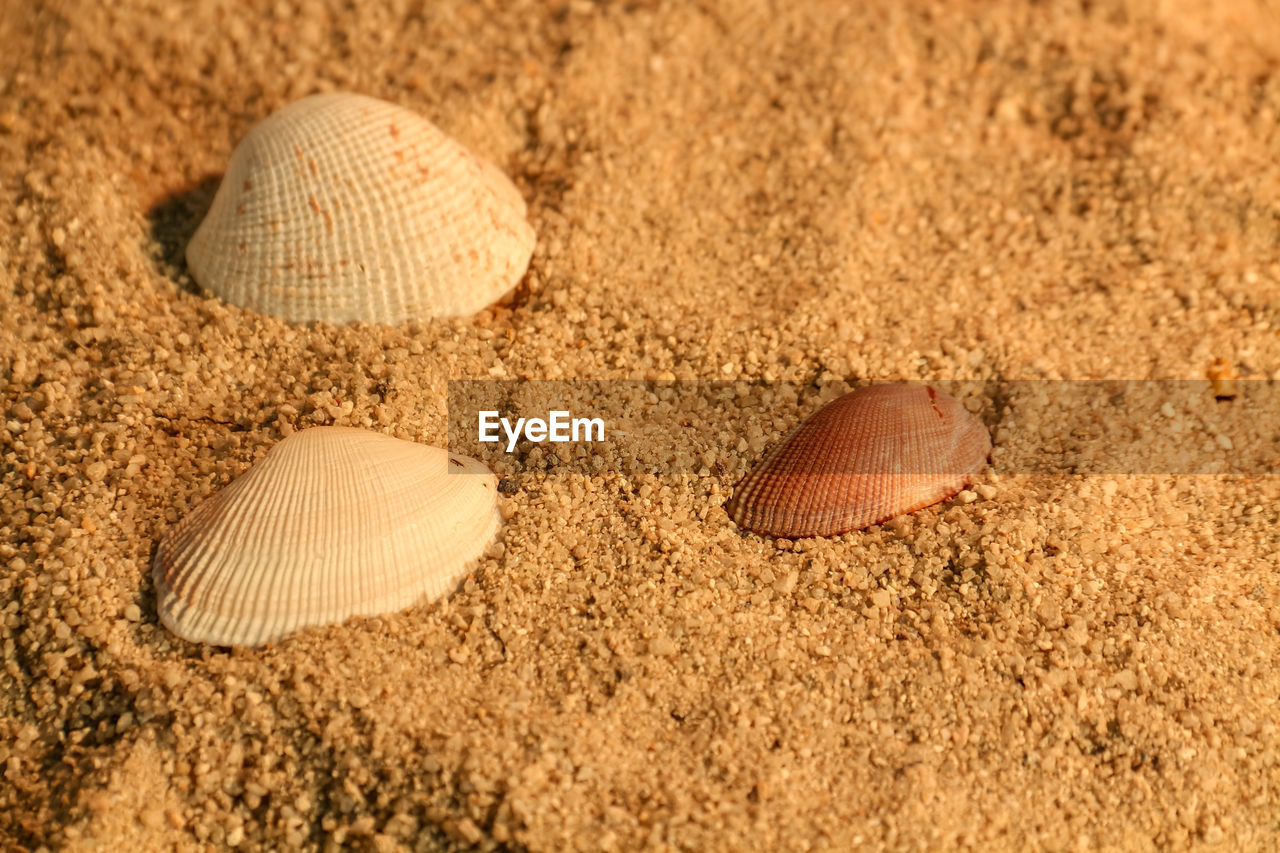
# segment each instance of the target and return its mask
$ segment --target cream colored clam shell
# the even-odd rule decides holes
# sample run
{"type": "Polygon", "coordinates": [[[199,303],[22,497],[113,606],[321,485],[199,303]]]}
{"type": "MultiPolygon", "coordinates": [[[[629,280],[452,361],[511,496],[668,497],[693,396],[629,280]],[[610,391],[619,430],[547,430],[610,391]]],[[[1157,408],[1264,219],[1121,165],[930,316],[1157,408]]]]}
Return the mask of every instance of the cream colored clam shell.
{"type": "Polygon", "coordinates": [[[166,627],[184,639],[221,645],[256,646],[308,626],[336,623],[353,616],[391,612],[449,592],[498,531],[496,478],[481,463],[429,446],[398,440],[373,431],[336,427],[317,427],[301,431],[278,443],[244,475],[194,509],[164,536],[153,563],[159,614],[166,627]]]}
{"type": "Polygon", "coordinates": [[[535,240],[520,193],[497,168],[470,153],[427,120],[395,104],[356,94],[334,93],[306,97],[278,111],[251,129],[235,150],[211,208],[186,248],[188,267],[198,284],[230,303],[295,322],[318,321],[398,324],[414,318],[470,315],[514,289],[527,267],[535,240]]]}

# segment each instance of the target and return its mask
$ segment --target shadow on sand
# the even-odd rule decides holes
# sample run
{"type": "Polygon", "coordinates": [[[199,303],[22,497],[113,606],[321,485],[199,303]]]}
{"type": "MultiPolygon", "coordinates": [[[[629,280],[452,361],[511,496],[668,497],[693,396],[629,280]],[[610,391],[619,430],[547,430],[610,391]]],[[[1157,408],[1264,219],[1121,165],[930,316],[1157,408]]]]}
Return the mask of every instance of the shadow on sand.
{"type": "Polygon", "coordinates": [[[153,261],[161,274],[173,281],[183,290],[197,295],[201,292],[190,276],[185,257],[187,244],[209,209],[222,178],[222,174],[212,174],[204,177],[192,186],[164,197],[150,208],[147,213],[151,237],[157,249],[153,254],[153,261]]]}

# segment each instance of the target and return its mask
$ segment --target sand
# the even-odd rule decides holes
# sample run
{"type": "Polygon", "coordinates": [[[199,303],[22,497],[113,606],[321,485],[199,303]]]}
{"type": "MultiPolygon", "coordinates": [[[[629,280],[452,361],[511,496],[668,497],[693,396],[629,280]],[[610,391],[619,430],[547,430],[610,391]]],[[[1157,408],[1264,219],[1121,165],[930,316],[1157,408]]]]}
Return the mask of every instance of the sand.
{"type": "MultiPolygon", "coordinates": [[[[867,531],[829,540],[771,541],[736,529],[720,506],[758,452],[819,403],[821,384],[866,379],[1202,379],[1216,358],[1253,380],[1280,379],[1280,11],[1268,0],[1044,3],[548,3],[94,2],[4,3],[0,19],[0,452],[0,637],[0,846],[13,849],[728,850],[919,849],[1276,849],[1280,844],[1280,481],[1265,464],[1238,467],[1211,422],[1252,425],[1265,445],[1276,425],[1204,394],[1175,400],[1179,436],[1219,444],[1221,473],[1049,470],[988,476],[969,494],[867,531]],[[184,643],[159,625],[149,565],[162,531],[295,429],[335,422],[442,445],[451,378],[612,380],[741,379],[784,390],[747,396],[758,430],[692,429],[703,466],[514,471],[502,538],[446,601],[300,633],[258,651],[184,643]],[[403,326],[295,327],[202,296],[181,259],[237,139],[269,112],[305,94],[338,89],[360,91],[419,111],[511,176],[528,201],[539,243],[516,299],[472,317],[403,326]]],[[[1028,454],[1021,403],[992,401],[983,412],[1002,454],[1028,454]]],[[[1139,408],[1117,424],[1131,440],[1173,429],[1139,408]]],[[[625,435],[607,458],[628,457],[625,435]]]]}

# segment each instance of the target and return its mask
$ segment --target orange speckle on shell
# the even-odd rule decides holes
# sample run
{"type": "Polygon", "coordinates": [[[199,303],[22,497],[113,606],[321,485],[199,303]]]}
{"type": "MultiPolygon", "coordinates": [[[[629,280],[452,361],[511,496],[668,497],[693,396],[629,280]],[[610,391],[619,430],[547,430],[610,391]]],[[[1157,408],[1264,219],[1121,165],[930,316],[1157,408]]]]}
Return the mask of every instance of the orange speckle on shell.
{"type": "Polygon", "coordinates": [[[765,455],[735,487],[725,510],[739,526],[756,533],[780,538],[827,537],[863,528],[937,503],[959,492],[986,465],[992,444],[985,426],[951,397],[925,385],[881,385],[858,389],[831,402],[804,421],[765,455]]]}

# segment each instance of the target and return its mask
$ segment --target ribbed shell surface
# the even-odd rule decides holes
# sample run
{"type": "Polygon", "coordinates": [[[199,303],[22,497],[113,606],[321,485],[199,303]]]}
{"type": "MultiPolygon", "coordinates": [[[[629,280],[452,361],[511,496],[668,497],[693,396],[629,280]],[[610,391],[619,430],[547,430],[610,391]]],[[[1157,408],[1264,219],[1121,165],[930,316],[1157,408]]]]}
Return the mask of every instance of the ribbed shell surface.
{"type": "Polygon", "coordinates": [[[520,193],[497,168],[473,155],[424,118],[397,105],[361,95],[338,93],[309,96],[281,109],[254,127],[236,148],[209,212],[187,246],[187,263],[197,283],[228,302],[293,322],[317,321],[398,324],[414,318],[469,315],[498,300],[518,283],[527,267],[535,240],[520,193]]]}
{"type": "Polygon", "coordinates": [[[160,616],[167,628],[185,639],[222,645],[257,646],[304,627],[341,622],[350,617],[402,610],[424,597],[436,598],[449,591],[495,536],[498,526],[496,478],[479,462],[432,447],[395,439],[372,431],[335,427],[316,427],[298,432],[273,447],[258,464],[193,510],[166,534],[158,548],[153,568],[160,616]]]}
{"type": "Polygon", "coordinates": [[[859,529],[934,504],[960,491],[986,464],[992,446],[985,426],[950,396],[923,385],[881,385],[859,389],[832,401],[801,424],[769,451],[736,486],[725,510],[737,525],[755,533],[783,538],[824,537],[859,529]]]}

